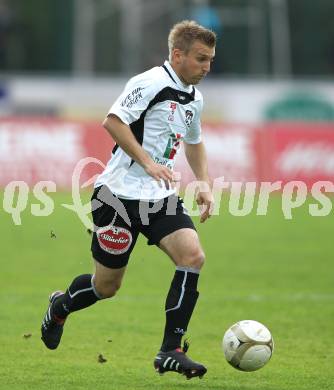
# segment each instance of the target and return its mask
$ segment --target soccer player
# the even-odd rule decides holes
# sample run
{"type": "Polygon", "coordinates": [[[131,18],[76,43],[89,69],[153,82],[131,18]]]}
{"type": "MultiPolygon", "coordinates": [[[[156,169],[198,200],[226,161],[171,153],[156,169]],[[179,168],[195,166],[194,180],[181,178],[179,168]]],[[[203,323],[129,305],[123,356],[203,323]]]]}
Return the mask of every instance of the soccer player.
{"type": "Polygon", "coordinates": [[[51,294],[49,306],[41,327],[42,340],[49,349],[55,349],[59,344],[63,331],[64,322],[70,313],[86,308],[100,300],[114,296],[120,287],[131,252],[135,245],[139,232],[147,237],[149,245],[156,245],[168,255],[177,267],[165,303],[166,321],[161,348],[154,360],[154,368],[161,374],[168,371],[173,371],[184,375],[188,378],[205,375],[207,369],[201,364],[193,361],[186,354],[188,347],[186,342],[181,349],[182,338],[185,334],[199,294],[197,290],[198,278],[204,262],[204,254],[195,228],[173,186],[173,166],[181,141],[183,141],[187,160],[197,180],[208,185],[198,191],[197,202],[201,207],[201,222],[206,221],[212,211],[213,203],[205,149],[201,139],[200,117],[203,103],[202,95],[195,87],[210,70],[210,66],[215,54],[216,34],[192,21],[182,21],[172,28],[168,36],[169,58],[162,66],[155,67],[130,79],[123,92],[112,106],[103,124],[116,143],[112,156],[104,171],[96,180],[92,200],[92,211],[94,226],[91,249],[95,264],[95,273],[77,276],[65,292],[58,291],[51,294]]]}

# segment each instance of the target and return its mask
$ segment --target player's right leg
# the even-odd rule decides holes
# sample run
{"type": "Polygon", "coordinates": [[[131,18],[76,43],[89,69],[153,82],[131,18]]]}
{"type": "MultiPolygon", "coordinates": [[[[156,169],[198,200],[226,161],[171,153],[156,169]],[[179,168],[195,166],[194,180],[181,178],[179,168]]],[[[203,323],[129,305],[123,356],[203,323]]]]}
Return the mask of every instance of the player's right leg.
{"type": "Polygon", "coordinates": [[[117,205],[125,210],[131,217],[131,209],[133,206],[133,202],[122,202],[114,197],[109,190],[103,187],[95,190],[92,199],[92,210],[94,226],[95,226],[92,238],[92,244],[91,248],[93,257],[95,260],[95,273],[81,275],[75,278],[65,292],[58,291],[50,295],[50,302],[41,327],[42,339],[48,349],[56,349],[59,344],[63,331],[64,322],[70,313],[83,309],[92,305],[102,299],[112,297],[120,287],[129,257],[138,237],[138,232],[135,227],[129,226],[119,214],[113,206],[113,202],[117,205]],[[94,207],[93,201],[99,199],[99,207],[94,207]],[[104,191],[102,196],[98,197],[101,189],[104,191]]]}
{"type": "Polygon", "coordinates": [[[86,274],[76,277],[68,288],[65,293],[58,291],[52,293],[49,299],[50,302],[41,327],[42,339],[47,348],[52,349],[56,349],[60,342],[63,332],[63,328],[65,321],[70,313],[89,307],[99,300],[114,296],[121,285],[122,280],[126,267],[115,269],[108,268],[95,261],[96,269],[94,275],[86,274]]]}

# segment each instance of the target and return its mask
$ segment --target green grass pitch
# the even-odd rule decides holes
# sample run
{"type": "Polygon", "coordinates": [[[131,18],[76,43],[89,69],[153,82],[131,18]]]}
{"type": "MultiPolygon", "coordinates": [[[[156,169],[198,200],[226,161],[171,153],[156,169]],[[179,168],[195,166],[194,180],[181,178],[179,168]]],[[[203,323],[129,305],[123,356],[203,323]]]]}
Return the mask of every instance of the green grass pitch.
{"type": "Polygon", "coordinates": [[[161,377],[154,372],[153,359],[160,345],[164,323],[164,301],[173,273],[172,263],[157,248],[148,247],[144,239],[140,239],[134,252],[120,292],[114,299],[100,302],[90,308],[72,315],[66,325],[62,343],[56,351],[47,351],[40,339],[40,324],[47,306],[48,293],[56,289],[64,289],[75,275],[92,272],[90,256],[90,238],[76,215],[60,206],[62,202],[71,203],[69,194],[52,194],[56,204],[54,213],[48,217],[33,217],[29,210],[22,214],[22,226],[14,226],[9,215],[0,209],[1,252],[0,339],[0,390],[83,389],[107,390],[160,389],[166,390],[187,389],[237,390],[328,390],[334,388],[334,229],[333,211],[328,217],[310,217],[307,205],[295,211],[293,220],[284,220],[279,197],[272,199],[268,215],[259,217],[253,213],[245,217],[235,217],[229,214],[225,205],[222,214],[197,227],[208,259],[200,277],[200,297],[188,331],[191,357],[204,363],[208,368],[208,374],[201,380],[195,378],[189,381],[177,374],[168,373],[161,377]],[[239,372],[226,363],[221,348],[221,340],[225,330],[233,323],[243,319],[255,319],[267,325],[273,334],[275,345],[274,355],[267,366],[254,373],[239,372]],[[102,364],[97,361],[100,353],[108,360],[102,364]],[[51,230],[55,233],[56,238],[51,238],[51,230]]]}

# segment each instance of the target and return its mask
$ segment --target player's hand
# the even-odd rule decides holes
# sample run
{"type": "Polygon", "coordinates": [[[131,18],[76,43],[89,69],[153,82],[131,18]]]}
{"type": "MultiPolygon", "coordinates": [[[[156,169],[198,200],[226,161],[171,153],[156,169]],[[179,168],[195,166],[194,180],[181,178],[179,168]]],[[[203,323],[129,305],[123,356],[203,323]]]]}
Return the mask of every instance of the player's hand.
{"type": "Polygon", "coordinates": [[[169,189],[173,187],[173,171],[165,166],[164,166],[153,161],[145,167],[144,168],[146,173],[155,179],[159,184],[161,187],[161,182],[162,180],[165,184],[166,188],[169,189]]]}
{"type": "Polygon", "coordinates": [[[203,192],[199,191],[196,197],[196,201],[200,208],[201,215],[200,219],[200,223],[206,222],[205,221],[209,218],[210,218],[213,212],[214,204],[214,200],[212,192],[210,191],[203,192]]]}

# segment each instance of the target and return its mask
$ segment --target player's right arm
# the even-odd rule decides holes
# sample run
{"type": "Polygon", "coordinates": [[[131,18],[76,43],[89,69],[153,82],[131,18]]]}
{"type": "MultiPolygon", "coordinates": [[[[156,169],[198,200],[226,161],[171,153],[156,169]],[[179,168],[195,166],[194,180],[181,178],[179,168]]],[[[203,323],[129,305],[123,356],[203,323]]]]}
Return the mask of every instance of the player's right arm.
{"type": "Polygon", "coordinates": [[[168,168],[159,164],[155,163],[145,150],[140,145],[133,134],[129,126],[124,123],[119,117],[114,114],[109,114],[103,122],[104,127],[119,146],[128,155],[136,162],[143,167],[147,174],[148,174],[158,181],[163,180],[166,182],[172,182],[172,171],[168,168]]]}
{"type": "Polygon", "coordinates": [[[112,106],[106,118],[102,124],[122,150],[137,163],[144,168],[145,172],[159,182],[163,179],[168,187],[168,183],[172,182],[172,171],[168,168],[153,161],[153,160],[136,139],[129,125],[138,120],[143,112],[148,108],[150,102],[159,90],[159,80],[155,77],[154,72],[148,71],[129,80],[124,90],[112,106]]]}

